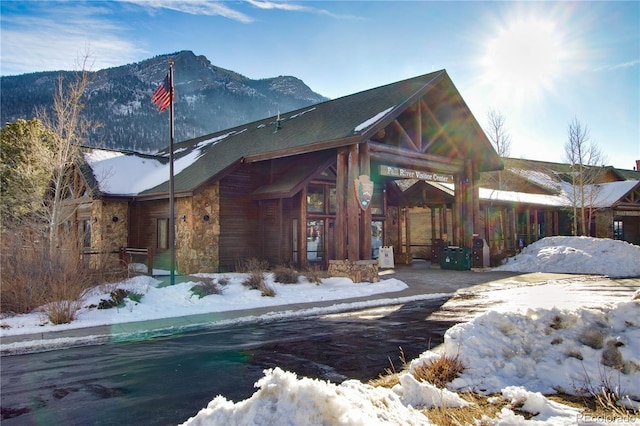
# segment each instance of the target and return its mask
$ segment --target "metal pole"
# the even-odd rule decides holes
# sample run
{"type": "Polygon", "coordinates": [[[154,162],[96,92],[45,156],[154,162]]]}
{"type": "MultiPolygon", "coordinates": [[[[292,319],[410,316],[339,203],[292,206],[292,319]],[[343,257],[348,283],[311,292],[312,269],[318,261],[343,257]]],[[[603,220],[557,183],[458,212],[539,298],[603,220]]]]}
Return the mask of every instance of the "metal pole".
{"type": "Polygon", "coordinates": [[[170,154],[169,156],[170,162],[169,197],[170,208],[169,215],[169,240],[171,261],[170,264],[170,284],[175,285],[175,267],[176,263],[175,242],[175,213],[174,190],[174,151],[173,147],[174,143],[174,104],[173,100],[174,94],[173,71],[173,61],[169,61],[169,75],[170,97],[170,154]]]}

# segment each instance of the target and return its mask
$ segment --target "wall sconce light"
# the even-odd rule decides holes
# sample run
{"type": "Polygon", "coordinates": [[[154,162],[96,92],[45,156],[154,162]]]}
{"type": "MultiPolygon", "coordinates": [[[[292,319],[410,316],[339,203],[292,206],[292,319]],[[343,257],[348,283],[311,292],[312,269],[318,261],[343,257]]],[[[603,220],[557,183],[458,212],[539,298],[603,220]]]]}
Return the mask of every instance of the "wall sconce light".
{"type": "Polygon", "coordinates": [[[183,215],[182,217],[182,221],[185,222],[186,222],[186,215],[183,215]]]}
{"type": "Polygon", "coordinates": [[[119,220],[118,216],[113,216],[112,219],[113,222],[115,223],[119,221],[119,220]]]}
{"type": "Polygon", "coordinates": [[[210,217],[207,213],[205,216],[204,214],[203,220],[206,221],[204,222],[209,221],[210,217]]]}

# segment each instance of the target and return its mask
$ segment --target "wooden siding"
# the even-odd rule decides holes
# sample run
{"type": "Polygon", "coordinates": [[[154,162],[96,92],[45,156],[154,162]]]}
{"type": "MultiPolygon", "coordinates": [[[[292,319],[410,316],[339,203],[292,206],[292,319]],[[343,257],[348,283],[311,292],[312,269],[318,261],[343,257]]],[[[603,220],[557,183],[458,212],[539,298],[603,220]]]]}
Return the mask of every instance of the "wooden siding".
{"type": "Polygon", "coordinates": [[[220,270],[233,270],[239,262],[254,257],[260,257],[261,251],[259,221],[260,215],[258,203],[251,200],[251,193],[258,187],[259,175],[257,167],[247,166],[235,171],[221,180],[220,189],[220,270]]]}
{"type": "Polygon", "coordinates": [[[129,241],[129,246],[137,248],[152,248],[154,255],[154,266],[161,269],[170,269],[170,252],[166,249],[159,249],[157,239],[157,219],[169,219],[169,205],[168,200],[156,200],[136,203],[130,206],[129,241]]]}

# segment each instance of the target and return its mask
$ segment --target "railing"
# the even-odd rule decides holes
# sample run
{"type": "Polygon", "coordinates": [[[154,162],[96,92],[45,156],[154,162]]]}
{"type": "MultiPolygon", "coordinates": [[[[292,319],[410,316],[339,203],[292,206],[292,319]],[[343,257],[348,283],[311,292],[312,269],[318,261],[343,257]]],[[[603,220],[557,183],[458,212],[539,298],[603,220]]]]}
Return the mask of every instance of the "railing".
{"type": "Polygon", "coordinates": [[[89,249],[85,248],[82,254],[85,255],[94,255],[117,254],[121,265],[125,267],[128,272],[129,270],[129,266],[133,261],[134,256],[145,256],[147,261],[147,273],[150,277],[153,273],[153,250],[150,248],[143,248],[121,247],[120,249],[104,250],[89,249]]]}

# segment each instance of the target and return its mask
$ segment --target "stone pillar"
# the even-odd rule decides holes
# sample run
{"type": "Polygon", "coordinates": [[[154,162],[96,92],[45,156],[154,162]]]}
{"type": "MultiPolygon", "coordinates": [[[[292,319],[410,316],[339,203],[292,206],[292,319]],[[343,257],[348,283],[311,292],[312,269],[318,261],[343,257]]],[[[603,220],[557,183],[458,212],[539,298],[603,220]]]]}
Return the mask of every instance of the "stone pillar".
{"type": "Polygon", "coordinates": [[[176,206],[176,250],[177,268],[181,273],[217,272],[219,264],[219,244],[220,228],[219,205],[219,184],[215,183],[192,197],[178,198],[176,206]]]}

